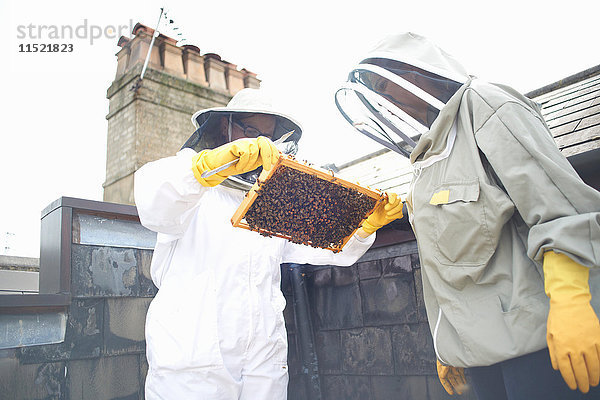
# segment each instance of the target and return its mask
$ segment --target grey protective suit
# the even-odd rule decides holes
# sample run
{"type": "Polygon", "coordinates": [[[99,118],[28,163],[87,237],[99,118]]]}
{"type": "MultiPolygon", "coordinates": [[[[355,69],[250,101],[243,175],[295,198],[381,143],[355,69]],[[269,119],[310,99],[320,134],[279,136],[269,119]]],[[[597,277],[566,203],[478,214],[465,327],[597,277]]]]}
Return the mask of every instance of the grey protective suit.
{"type": "Polygon", "coordinates": [[[546,348],[546,325],[548,300],[544,292],[542,264],[543,252],[550,250],[567,254],[582,265],[593,267],[600,266],[600,194],[583,183],[557,148],[535,104],[511,89],[473,79],[465,84],[447,104],[429,132],[422,136],[411,156],[415,172],[408,201],[421,259],[425,300],[437,354],[441,361],[460,367],[488,365],[546,348]],[[443,152],[449,144],[452,148],[445,158],[443,152]]]}
{"type": "MultiPolygon", "coordinates": [[[[542,263],[544,251],[562,252],[586,267],[600,267],[600,193],[586,185],[558,149],[536,104],[509,87],[487,83],[467,75],[455,60],[415,34],[392,36],[380,45],[379,54],[406,62],[402,57],[408,54],[422,70],[463,77],[462,85],[444,105],[428,130],[422,134],[410,156],[414,174],[407,202],[411,222],[417,239],[422,269],[424,297],[436,353],[441,362],[457,367],[485,366],[546,348],[546,324],[549,302],[544,292],[542,263]]],[[[598,274],[593,270],[590,279],[593,292],[598,274]]]]}

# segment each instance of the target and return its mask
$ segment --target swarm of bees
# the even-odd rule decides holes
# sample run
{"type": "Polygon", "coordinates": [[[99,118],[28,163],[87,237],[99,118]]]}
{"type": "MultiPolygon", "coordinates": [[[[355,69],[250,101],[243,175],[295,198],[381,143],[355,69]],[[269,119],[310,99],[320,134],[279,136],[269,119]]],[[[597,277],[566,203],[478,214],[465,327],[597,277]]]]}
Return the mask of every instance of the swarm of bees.
{"type": "Polygon", "coordinates": [[[251,230],[255,230],[266,236],[283,235],[293,242],[321,248],[341,248],[344,239],[355,231],[361,222],[376,204],[377,200],[358,191],[298,170],[281,165],[268,180],[260,184],[256,198],[244,216],[251,230]]]}

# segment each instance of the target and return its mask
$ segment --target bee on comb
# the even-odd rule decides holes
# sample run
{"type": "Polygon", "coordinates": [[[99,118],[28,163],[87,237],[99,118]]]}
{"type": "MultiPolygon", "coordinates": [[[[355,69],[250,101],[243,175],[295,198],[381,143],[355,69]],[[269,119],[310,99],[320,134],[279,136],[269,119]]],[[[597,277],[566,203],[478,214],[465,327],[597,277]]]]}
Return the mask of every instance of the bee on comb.
{"type": "Polygon", "coordinates": [[[382,193],[346,181],[338,177],[334,177],[332,172],[322,171],[304,163],[300,163],[290,157],[282,156],[271,170],[264,172],[242,203],[232,218],[232,225],[256,231],[263,235],[283,237],[293,242],[332,250],[336,252],[340,251],[347,241],[359,227],[361,223],[373,210],[382,197],[382,193]]]}

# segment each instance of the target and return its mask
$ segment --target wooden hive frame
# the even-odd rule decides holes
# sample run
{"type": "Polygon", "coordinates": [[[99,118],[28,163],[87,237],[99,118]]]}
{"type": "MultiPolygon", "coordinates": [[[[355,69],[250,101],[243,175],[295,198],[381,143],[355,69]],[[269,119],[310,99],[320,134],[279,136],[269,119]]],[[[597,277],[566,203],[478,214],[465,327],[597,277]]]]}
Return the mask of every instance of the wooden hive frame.
{"type": "MultiPolygon", "coordinates": [[[[361,193],[375,200],[375,204],[371,210],[367,212],[360,224],[348,235],[342,241],[341,245],[337,246],[330,246],[325,248],[338,253],[360,227],[365,218],[373,212],[373,211],[385,197],[384,193],[348,181],[338,177],[334,176],[333,171],[326,171],[312,167],[306,163],[299,162],[290,156],[281,155],[273,167],[268,171],[263,170],[260,176],[231,218],[232,226],[257,231],[257,229],[251,229],[249,225],[245,220],[245,215],[259,195],[258,191],[262,184],[270,179],[280,166],[288,167],[306,174],[310,174],[324,180],[347,188],[361,193]]],[[[291,236],[266,229],[259,228],[258,232],[265,235],[280,237],[290,240],[291,236]]],[[[313,245],[310,242],[304,244],[313,245]]]]}

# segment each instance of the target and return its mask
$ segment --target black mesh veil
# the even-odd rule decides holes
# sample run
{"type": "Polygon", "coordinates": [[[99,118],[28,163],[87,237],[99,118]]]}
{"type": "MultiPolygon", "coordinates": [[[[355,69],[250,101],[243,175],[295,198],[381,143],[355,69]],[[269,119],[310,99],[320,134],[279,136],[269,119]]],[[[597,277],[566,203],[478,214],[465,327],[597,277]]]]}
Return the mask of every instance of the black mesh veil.
{"type": "MultiPolygon", "coordinates": [[[[197,127],[196,131],[192,134],[181,148],[190,148],[197,152],[208,149],[213,149],[229,142],[228,129],[230,121],[234,121],[243,119],[258,113],[254,112],[249,112],[218,110],[220,111],[211,111],[197,115],[193,121],[197,127]]],[[[300,126],[290,119],[275,114],[259,113],[270,116],[276,120],[274,131],[270,139],[275,141],[285,134],[293,130],[295,132],[282,143],[277,146],[282,153],[290,155],[296,154],[298,147],[298,143],[302,134],[302,130],[300,126]]],[[[262,166],[252,171],[229,178],[234,181],[240,181],[250,185],[254,183],[262,170],[262,166]]]]}
{"type": "Polygon", "coordinates": [[[213,113],[200,124],[198,128],[188,139],[181,148],[190,148],[198,152],[199,152],[205,149],[213,149],[227,143],[226,132],[223,132],[222,121],[223,116],[213,113]]]}

